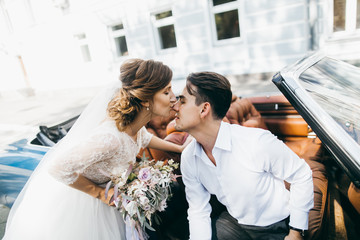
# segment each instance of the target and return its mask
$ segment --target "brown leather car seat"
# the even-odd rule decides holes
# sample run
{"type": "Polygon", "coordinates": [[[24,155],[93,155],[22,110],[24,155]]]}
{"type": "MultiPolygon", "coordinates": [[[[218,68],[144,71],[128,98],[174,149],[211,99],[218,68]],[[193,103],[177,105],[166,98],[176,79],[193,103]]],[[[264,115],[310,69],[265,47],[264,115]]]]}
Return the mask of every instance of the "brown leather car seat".
{"type": "Polygon", "coordinates": [[[244,98],[240,98],[234,95],[233,95],[231,104],[229,109],[224,119],[223,120],[232,124],[237,124],[248,127],[256,127],[260,128],[267,129],[263,119],[262,119],[261,115],[256,109],[249,99],[244,98]]]}
{"type": "Polygon", "coordinates": [[[349,200],[359,214],[360,214],[360,189],[356,187],[353,183],[351,183],[348,189],[348,196],[349,200]]]}
{"type": "Polygon", "coordinates": [[[326,203],[328,187],[328,181],[327,174],[325,166],[322,161],[324,160],[323,153],[321,146],[321,141],[317,138],[309,138],[296,141],[288,141],[284,143],[297,154],[301,158],[305,160],[312,170],[314,190],[314,207],[310,210],[309,215],[309,226],[307,234],[305,239],[320,239],[320,237],[325,230],[323,222],[326,211],[326,203]]]}

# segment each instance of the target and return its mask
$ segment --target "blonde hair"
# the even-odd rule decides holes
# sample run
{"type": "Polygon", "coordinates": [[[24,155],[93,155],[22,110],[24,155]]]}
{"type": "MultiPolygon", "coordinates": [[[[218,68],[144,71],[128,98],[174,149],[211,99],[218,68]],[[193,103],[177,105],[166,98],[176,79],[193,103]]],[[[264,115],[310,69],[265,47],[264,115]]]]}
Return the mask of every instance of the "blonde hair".
{"type": "Polygon", "coordinates": [[[130,59],[123,63],[120,68],[120,79],[122,83],[122,87],[116,96],[109,102],[107,110],[108,115],[111,119],[115,120],[117,128],[122,131],[132,122],[144,106],[140,103],[151,101],[156,93],[167,86],[170,82],[172,78],[172,70],[161,62],[152,60],[130,59]]]}

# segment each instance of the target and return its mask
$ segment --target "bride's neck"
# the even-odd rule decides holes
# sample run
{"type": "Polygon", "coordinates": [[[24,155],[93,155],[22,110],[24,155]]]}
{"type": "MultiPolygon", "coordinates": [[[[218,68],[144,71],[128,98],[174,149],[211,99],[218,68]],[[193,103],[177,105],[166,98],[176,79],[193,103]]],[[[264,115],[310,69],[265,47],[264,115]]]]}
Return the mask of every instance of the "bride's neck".
{"type": "Polygon", "coordinates": [[[132,122],[125,128],[124,132],[131,136],[135,136],[140,129],[148,123],[151,119],[151,112],[144,109],[140,111],[132,122]]]}

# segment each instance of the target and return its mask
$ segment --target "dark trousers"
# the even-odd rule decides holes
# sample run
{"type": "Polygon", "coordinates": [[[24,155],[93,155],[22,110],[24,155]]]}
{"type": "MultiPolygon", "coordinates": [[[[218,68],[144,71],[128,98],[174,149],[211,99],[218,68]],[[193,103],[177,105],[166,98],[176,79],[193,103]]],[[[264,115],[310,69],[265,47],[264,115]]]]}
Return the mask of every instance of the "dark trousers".
{"type": "Polygon", "coordinates": [[[252,226],[248,225],[239,224],[236,219],[231,216],[227,211],[222,211],[219,216],[212,218],[212,225],[213,235],[212,240],[233,240],[237,239],[252,240],[254,239],[259,240],[283,240],[289,231],[289,227],[288,223],[289,221],[289,217],[283,220],[265,227],[252,226]]]}
{"type": "Polygon", "coordinates": [[[150,240],[184,240],[189,239],[189,224],[187,218],[187,212],[188,206],[185,195],[184,186],[176,182],[172,184],[172,195],[171,199],[167,203],[167,207],[164,212],[157,213],[160,219],[159,223],[154,222],[153,226],[156,230],[156,233],[149,231],[147,231],[150,236],[150,240]]]}

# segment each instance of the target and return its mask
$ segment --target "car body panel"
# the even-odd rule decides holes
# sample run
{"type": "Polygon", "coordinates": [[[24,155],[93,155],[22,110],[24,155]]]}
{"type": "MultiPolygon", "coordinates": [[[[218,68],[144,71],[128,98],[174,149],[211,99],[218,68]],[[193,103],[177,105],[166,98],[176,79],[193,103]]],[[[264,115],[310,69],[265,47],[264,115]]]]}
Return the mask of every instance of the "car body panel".
{"type": "Polygon", "coordinates": [[[8,207],[12,206],[16,198],[27,181],[31,174],[47,151],[51,148],[48,147],[31,144],[27,139],[23,139],[9,145],[7,150],[0,154],[0,203],[8,207]]]}

